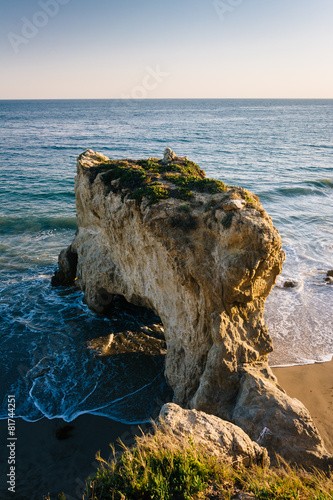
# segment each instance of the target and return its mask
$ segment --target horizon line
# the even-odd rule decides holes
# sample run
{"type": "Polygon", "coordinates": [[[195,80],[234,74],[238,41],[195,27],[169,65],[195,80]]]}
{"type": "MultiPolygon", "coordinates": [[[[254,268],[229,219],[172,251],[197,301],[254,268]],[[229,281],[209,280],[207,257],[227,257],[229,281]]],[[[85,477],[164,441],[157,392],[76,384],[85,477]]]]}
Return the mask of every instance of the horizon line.
{"type": "Polygon", "coordinates": [[[97,100],[101,100],[134,101],[138,101],[171,100],[333,100],[333,97],[157,97],[137,98],[97,97],[85,97],[81,98],[73,97],[75,98],[67,97],[60,97],[58,98],[0,98],[0,101],[49,101],[72,100],[80,101],[97,100]]]}

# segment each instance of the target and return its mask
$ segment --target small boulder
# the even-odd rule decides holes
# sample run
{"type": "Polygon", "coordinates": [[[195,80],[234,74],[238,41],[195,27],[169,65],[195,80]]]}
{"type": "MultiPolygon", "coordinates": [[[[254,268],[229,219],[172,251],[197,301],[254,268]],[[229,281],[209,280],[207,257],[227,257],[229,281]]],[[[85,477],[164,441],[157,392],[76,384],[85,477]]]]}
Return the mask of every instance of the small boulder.
{"type": "Polygon", "coordinates": [[[327,277],[333,277],[333,270],[329,270],[328,272],[327,270],[327,277]]]}
{"type": "Polygon", "coordinates": [[[258,464],[267,467],[270,463],[267,450],[251,440],[249,436],[239,427],[227,421],[201,411],[183,409],[178,405],[171,403],[167,403],[162,408],[159,417],[160,421],[159,426],[166,426],[168,432],[172,431],[176,438],[182,439],[191,436],[196,443],[203,446],[207,452],[228,462],[238,466],[250,466],[254,464],[258,464]]]}
{"type": "Polygon", "coordinates": [[[294,288],[298,286],[298,283],[296,281],[292,280],[286,280],[283,285],[283,288],[294,288]]]}
{"type": "Polygon", "coordinates": [[[226,211],[236,210],[240,210],[244,208],[246,204],[245,200],[239,199],[234,199],[236,200],[231,200],[224,203],[223,205],[223,209],[226,211]]]}
{"type": "Polygon", "coordinates": [[[162,162],[162,164],[166,164],[165,165],[170,163],[177,157],[175,153],[170,149],[172,148],[166,148],[164,152],[164,156],[162,162]]]}

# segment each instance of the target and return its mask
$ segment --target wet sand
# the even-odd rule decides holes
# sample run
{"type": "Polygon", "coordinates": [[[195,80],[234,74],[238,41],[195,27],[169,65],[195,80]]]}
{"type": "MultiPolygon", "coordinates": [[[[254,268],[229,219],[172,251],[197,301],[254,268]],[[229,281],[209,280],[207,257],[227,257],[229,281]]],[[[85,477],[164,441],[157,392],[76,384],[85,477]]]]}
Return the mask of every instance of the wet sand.
{"type": "Polygon", "coordinates": [[[333,360],[325,363],[318,363],[310,365],[276,368],[272,369],[278,380],[279,384],[282,386],[289,396],[296,398],[302,402],[309,411],[325,443],[327,450],[333,454],[333,360]]]}
{"type": "MultiPolygon", "coordinates": [[[[120,437],[125,445],[131,445],[134,441],[134,436],[141,433],[137,425],[125,425],[107,418],[93,415],[82,415],[69,424],[60,419],[49,420],[45,418],[39,421],[31,423],[20,419],[16,419],[16,490],[14,494],[7,490],[6,476],[9,472],[7,440],[8,434],[7,421],[0,421],[0,434],[1,438],[0,455],[1,470],[0,481],[0,498],[18,500],[41,500],[50,493],[51,500],[56,500],[58,493],[65,492],[67,500],[83,500],[81,491],[87,477],[95,473],[97,465],[95,457],[96,452],[100,449],[102,458],[108,458],[111,451],[109,444],[115,442],[120,437]],[[72,425],[73,429],[67,433],[67,439],[58,439],[66,437],[66,432],[59,433],[59,429],[66,425],[72,425]]],[[[146,428],[144,423],[141,428],[146,428]]]]}

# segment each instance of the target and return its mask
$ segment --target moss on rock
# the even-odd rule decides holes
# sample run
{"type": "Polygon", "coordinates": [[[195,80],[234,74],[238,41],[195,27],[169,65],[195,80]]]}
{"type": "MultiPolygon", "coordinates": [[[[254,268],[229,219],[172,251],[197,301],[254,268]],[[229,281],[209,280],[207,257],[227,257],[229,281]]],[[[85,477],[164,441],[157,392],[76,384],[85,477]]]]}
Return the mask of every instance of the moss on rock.
{"type": "Polygon", "coordinates": [[[101,174],[101,179],[106,187],[108,192],[121,192],[123,196],[127,195],[131,199],[135,199],[139,204],[145,197],[151,206],[152,205],[168,198],[176,198],[184,200],[190,200],[194,195],[193,191],[212,194],[221,192],[227,190],[225,185],[221,180],[210,179],[206,178],[205,173],[198,165],[186,158],[174,157],[171,163],[165,164],[162,159],[153,158],[138,160],[117,160],[101,161],[101,164],[91,169],[90,181],[94,182],[98,174],[101,174]]]}

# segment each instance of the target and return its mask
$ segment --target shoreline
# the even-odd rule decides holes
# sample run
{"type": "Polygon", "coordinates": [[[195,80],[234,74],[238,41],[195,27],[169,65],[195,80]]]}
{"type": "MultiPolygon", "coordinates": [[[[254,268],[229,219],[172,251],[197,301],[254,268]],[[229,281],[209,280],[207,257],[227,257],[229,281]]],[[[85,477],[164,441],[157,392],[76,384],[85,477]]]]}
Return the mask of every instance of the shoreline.
{"type": "MultiPolygon", "coordinates": [[[[67,500],[82,500],[80,492],[88,476],[94,474],[98,465],[95,455],[100,449],[102,458],[106,459],[111,455],[110,443],[115,443],[118,450],[121,446],[115,442],[120,438],[128,447],[134,443],[136,435],[141,435],[141,431],[149,428],[151,424],[126,424],[98,415],[84,414],[69,423],[59,418],[51,419],[44,418],[35,422],[30,422],[20,418],[16,419],[17,452],[16,461],[16,491],[12,499],[28,497],[32,500],[40,500],[50,492],[50,500],[56,499],[59,493],[65,492],[67,500]],[[63,426],[70,426],[69,430],[61,432],[63,426]]],[[[333,453],[333,423],[331,418],[333,407],[333,359],[329,362],[272,368],[278,382],[288,395],[301,401],[309,411],[323,439],[328,452],[333,453]]],[[[0,462],[7,464],[7,420],[0,420],[1,445],[0,450],[0,462]]],[[[0,476],[0,496],[5,498],[7,493],[6,478],[8,464],[0,476]]]]}
{"type": "Polygon", "coordinates": [[[271,369],[273,370],[281,368],[288,368],[295,367],[308,366],[318,364],[328,363],[332,361],[333,361],[333,355],[329,355],[328,357],[327,355],[327,359],[323,359],[320,361],[315,361],[317,360],[301,363],[282,364],[280,365],[270,365],[270,363],[268,363],[271,369]]]}
{"type": "Polygon", "coordinates": [[[272,367],[273,374],[277,377],[279,385],[283,388],[290,397],[295,398],[302,402],[308,410],[322,437],[328,452],[333,453],[333,421],[332,417],[333,405],[333,358],[331,361],[301,365],[297,365],[285,367],[272,367]]]}

